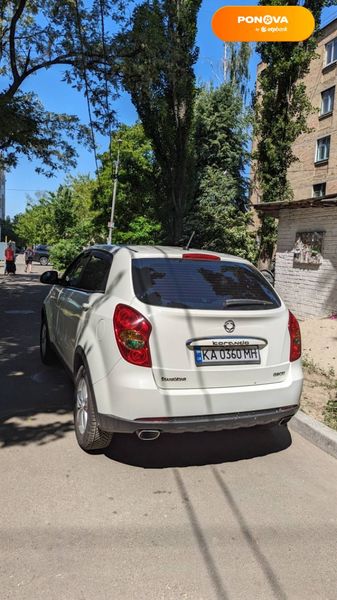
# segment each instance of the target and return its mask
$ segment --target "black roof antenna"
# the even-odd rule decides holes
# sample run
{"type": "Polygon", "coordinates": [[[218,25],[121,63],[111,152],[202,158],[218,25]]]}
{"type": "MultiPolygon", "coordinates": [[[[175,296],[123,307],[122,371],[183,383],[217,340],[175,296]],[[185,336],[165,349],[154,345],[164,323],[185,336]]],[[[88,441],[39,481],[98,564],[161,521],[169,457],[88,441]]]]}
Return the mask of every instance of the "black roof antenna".
{"type": "Polygon", "coordinates": [[[186,246],[182,249],[187,250],[189,250],[190,245],[194,236],[196,232],[197,231],[193,231],[186,246]]]}

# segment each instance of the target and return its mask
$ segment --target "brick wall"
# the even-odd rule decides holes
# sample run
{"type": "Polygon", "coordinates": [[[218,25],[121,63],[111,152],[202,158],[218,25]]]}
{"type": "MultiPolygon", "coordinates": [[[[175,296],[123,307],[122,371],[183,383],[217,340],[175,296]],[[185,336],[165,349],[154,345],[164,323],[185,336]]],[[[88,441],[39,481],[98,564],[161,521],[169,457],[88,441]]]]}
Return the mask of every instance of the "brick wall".
{"type": "Polygon", "coordinates": [[[276,259],[276,289],[288,307],[300,319],[311,317],[325,317],[332,313],[337,313],[337,207],[325,208],[314,208],[308,207],[304,209],[288,210],[280,210],[276,259]],[[323,263],[317,267],[293,267],[293,249],[297,231],[324,231],[323,254],[323,263]]]}

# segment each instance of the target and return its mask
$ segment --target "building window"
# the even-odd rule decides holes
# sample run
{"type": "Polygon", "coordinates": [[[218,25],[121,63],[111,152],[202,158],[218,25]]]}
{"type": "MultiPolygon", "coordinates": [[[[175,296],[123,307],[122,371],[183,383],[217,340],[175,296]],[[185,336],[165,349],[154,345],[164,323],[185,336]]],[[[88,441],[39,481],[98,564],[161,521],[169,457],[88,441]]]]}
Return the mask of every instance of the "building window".
{"type": "Polygon", "coordinates": [[[313,197],[315,198],[322,197],[326,195],[326,183],[324,182],[325,183],[314,184],[313,187],[313,197]]]}
{"type": "Polygon", "coordinates": [[[328,137],[321,138],[317,140],[316,153],[316,162],[326,161],[329,159],[330,147],[330,136],[326,136],[328,137]]]}
{"type": "Polygon", "coordinates": [[[333,112],[335,95],[335,87],[332,87],[322,92],[321,97],[321,116],[328,114],[333,112]]]}
{"type": "Polygon", "coordinates": [[[337,37],[330,42],[326,45],[326,49],[325,66],[327,66],[336,61],[337,61],[337,37]]]}

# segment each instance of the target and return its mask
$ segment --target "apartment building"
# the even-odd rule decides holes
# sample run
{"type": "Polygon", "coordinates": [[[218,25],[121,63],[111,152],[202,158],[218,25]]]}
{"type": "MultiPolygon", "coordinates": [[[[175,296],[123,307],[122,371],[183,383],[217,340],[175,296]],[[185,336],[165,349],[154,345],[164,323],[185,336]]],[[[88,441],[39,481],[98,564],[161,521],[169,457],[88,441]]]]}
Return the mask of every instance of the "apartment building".
{"type": "Polygon", "coordinates": [[[294,144],[294,154],[299,158],[288,171],[288,178],[295,196],[291,202],[261,203],[257,189],[252,195],[251,199],[259,215],[266,214],[278,218],[278,236],[276,252],[275,286],[288,306],[299,318],[337,316],[337,18],[321,29],[317,52],[318,56],[312,62],[310,70],[304,80],[311,103],[317,110],[308,117],[309,133],[303,134],[294,144]]]}
{"type": "MultiPolygon", "coordinates": [[[[308,96],[315,110],[308,118],[308,126],[311,131],[300,136],[294,144],[293,149],[298,159],[289,169],[288,178],[293,190],[295,201],[313,197],[320,197],[337,193],[337,42],[337,18],[321,30],[320,38],[317,50],[317,57],[312,62],[310,70],[304,79],[308,96]]],[[[252,204],[256,205],[260,203],[260,196],[252,177],[253,189],[251,198],[252,204]]],[[[258,75],[263,68],[262,62],[258,68],[258,75]]]]}
{"type": "Polygon", "coordinates": [[[308,125],[312,131],[299,137],[294,146],[294,154],[298,157],[299,161],[293,164],[289,171],[288,177],[294,192],[294,200],[300,200],[304,198],[329,196],[337,193],[337,95],[336,91],[337,79],[337,18],[322,29],[317,52],[318,58],[312,61],[311,69],[304,80],[311,103],[317,111],[309,116],[308,125]]]}

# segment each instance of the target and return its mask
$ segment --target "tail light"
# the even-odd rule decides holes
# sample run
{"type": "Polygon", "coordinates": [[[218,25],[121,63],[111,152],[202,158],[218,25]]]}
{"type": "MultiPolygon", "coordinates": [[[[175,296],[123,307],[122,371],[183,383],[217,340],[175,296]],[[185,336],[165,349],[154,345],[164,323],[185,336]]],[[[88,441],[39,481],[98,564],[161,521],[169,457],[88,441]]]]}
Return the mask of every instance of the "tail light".
{"type": "Polygon", "coordinates": [[[114,312],[113,321],[114,330],[118,347],[123,358],[130,363],[140,366],[149,367],[152,365],[149,344],[149,338],[151,333],[152,327],[148,320],[140,313],[136,310],[126,305],[118,304],[114,312]]]}
{"type": "Polygon", "coordinates": [[[297,360],[301,357],[301,336],[300,327],[298,322],[295,316],[289,311],[289,317],[288,326],[290,337],[290,362],[293,362],[297,360]]]}

